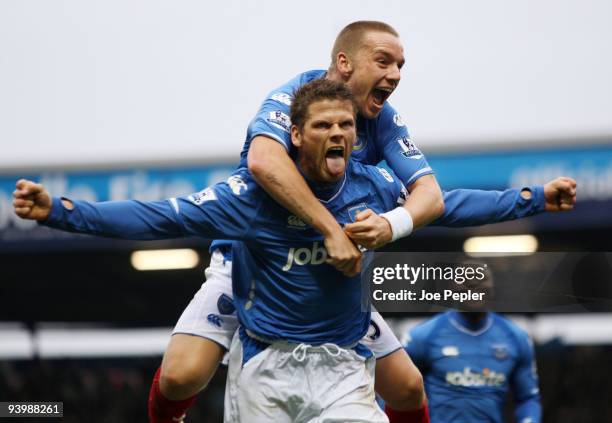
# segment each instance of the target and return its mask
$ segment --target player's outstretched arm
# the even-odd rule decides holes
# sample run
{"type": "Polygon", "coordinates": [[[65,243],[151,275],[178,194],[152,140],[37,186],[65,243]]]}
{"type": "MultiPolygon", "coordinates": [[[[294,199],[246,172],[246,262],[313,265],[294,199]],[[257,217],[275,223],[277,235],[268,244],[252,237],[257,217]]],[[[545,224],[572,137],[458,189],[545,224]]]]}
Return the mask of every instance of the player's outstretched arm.
{"type": "MultiPolygon", "coordinates": [[[[568,211],[572,210],[576,201],[576,181],[568,177],[559,177],[542,186],[536,186],[520,189],[508,189],[504,191],[493,191],[466,189],[458,189],[443,193],[445,207],[443,215],[430,224],[433,226],[456,227],[476,226],[512,220],[526,217],[544,212],[568,211]]],[[[370,210],[366,210],[357,215],[354,223],[345,226],[345,231],[352,240],[367,248],[377,248],[391,241],[391,227],[388,220],[370,210]]]]}
{"type": "Polygon", "coordinates": [[[196,236],[213,239],[218,238],[244,240],[248,238],[257,206],[255,198],[248,194],[234,195],[230,186],[226,183],[222,183],[201,192],[184,197],[160,201],[143,202],[132,200],[99,202],[75,201],[58,197],[51,198],[43,186],[30,181],[20,180],[14,193],[14,211],[22,218],[37,220],[43,225],[64,231],[131,240],[152,240],[196,236]]]}
{"type": "Polygon", "coordinates": [[[145,240],[172,238],[182,236],[181,226],[172,218],[173,214],[167,201],[152,202],[122,201],[95,203],[65,199],[50,196],[43,185],[25,180],[19,180],[14,191],[14,209],[16,214],[25,219],[37,220],[43,225],[70,232],[126,239],[145,240]]]}
{"type": "Polygon", "coordinates": [[[566,177],[559,177],[542,186],[535,186],[519,189],[508,189],[504,191],[491,191],[464,189],[453,190],[444,193],[445,209],[444,215],[432,223],[433,226],[460,227],[482,225],[523,218],[547,211],[568,211],[572,209],[576,199],[576,183],[573,179],[566,177]]]}
{"type": "Polygon", "coordinates": [[[248,166],[251,173],[261,187],[280,204],[320,232],[325,238],[324,242],[329,256],[328,262],[347,275],[355,275],[360,271],[361,259],[361,254],[354,244],[346,235],[331,213],[326,209],[314,195],[299,172],[283,146],[276,141],[264,136],[256,136],[250,146],[248,156],[248,166]]]}

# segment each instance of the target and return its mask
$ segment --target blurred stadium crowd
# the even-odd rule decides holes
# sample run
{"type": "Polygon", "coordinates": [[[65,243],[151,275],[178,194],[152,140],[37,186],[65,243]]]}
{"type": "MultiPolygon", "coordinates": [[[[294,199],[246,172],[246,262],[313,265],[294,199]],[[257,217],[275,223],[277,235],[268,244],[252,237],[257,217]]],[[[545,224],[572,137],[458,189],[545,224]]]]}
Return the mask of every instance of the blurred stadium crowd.
{"type": "MultiPolygon", "coordinates": [[[[65,417],[61,421],[67,423],[122,423],[146,421],[146,401],[152,375],[159,364],[159,358],[132,358],[126,359],[20,360],[0,361],[0,397],[7,401],[38,401],[63,400],[65,417]]],[[[612,422],[612,388],[609,378],[612,373],[612,363],[609,358],[612,353],[612,346],[591,346],[569,347],[553,341],[536,347],[544,419],[545,423],[595,423],[612,422]]],[[[207,389],[206,395],[201,395],[190,412],[189,421],[204,423],[217,423],[221,421],[226,370],[220,370],[207,389]]],[[[507,421],[512,422],[511,408],[507,408],[507,421]]]]}

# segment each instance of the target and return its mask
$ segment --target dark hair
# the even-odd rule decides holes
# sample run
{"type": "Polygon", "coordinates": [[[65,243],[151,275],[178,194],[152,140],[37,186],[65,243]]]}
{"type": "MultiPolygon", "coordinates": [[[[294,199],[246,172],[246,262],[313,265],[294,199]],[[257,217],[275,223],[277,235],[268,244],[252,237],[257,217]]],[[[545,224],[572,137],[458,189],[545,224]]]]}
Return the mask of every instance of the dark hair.
{"type": "Polygon", "coordinates": [[[332,66],[336,64],[337,56],[339,52],[343,51],[350,55],[354,53],[361,45],[361,41],[364,35],[369,32],[385,32],[399,38],[398,32],[392,27],[384,22],[376,21],[356,21],[344,27],[337,36],[332,49],[331,56],[331,62],[332,66]]]}
{"type": "Polygon", "coordinates": [[[291,109],[291,122],[301,130],[308,117],[308,108],[313,103],[322,100],[338,100],[351,102],[353,110],[353,115],[356,116],[357,106],[353,95],[351,91],[344,83],[330,80],[325,78],[321,78],[310,82],[300,87],[295,91],[291,109]]]}

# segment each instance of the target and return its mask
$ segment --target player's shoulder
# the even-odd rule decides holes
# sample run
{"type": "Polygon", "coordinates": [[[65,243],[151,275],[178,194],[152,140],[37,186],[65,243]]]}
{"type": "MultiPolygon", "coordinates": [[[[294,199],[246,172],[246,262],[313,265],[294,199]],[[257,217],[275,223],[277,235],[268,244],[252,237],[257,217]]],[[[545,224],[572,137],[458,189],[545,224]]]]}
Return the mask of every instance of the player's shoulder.
{"type": "Polygon", "coordinates": [[[392,170],[380,166],[365,164],[352,159],[353,169],[356,174],[362,177],[363,180],[377,185],[391,187],[401,182],[392,170]]]}
{"type": "Polygon", "coordinates": [[[309,70],[311,71],[302,72],[283,84],[269,92],[265,100],[273,103],[277,103],[279,106],[290,107],[293,100],[295,91],[301,86],[316,79],[323,77],[325,74],[325,70],[309,70]]]}
{"type": "Polygon", "coordinates": [[[493,324],[503,330],[512,338],[518,343],[522,344],[526,343],[530,343],[530,337],[527,331],[514,322],[506,316],[495,313],[490,313],[493,320],[493,324]]]}
{"type": "Polygon", "coordinates": [[[519,334],[522,336],[527,336],[527,331],[522,328],[508,317],[497,313],[491,312],[490,314],[494,324],[506,329],[514,334],[519,334]]]}
{"type": "Polygon", "coordinates": [[[392,170],[379,166],[364,164],[352,159],[354,171],[353,175],[357,175],[356,181],[363,187],[369,189],[370,192],[376,192],[385,199],[386,207],[390,207],[395,206],[397,202],[405,201],[407,194],[402,183],[392,170]]]}
{"type": "Polygon", "coordinates": [[[218,196],[225,197],[238,197],[246,202],[250,199],[257,199],[261,194],[262,189],[257,183],[247,168],[238,168],[230,175],[226,179],[219,182],[211,187],[218,196]]]}
{"type": "MultiPolygon", "coordinates": [[[[226,226],[230,224],[229,216],[233,216],[242,223],[256,219],[260,211],[263,198],[263,193],[246,168],[240,168],[223,180],[211,186],[177,199],[169,200],[177,213],[180,209],[182,214],[189,215],[197,221],[200,212],[211,213],[210,218],[218,219],[214,221],[221,226],[226,226]]],[[[235,224],[232,230],[236,229],[235,224]]]]}
{"type": "Polygon", "coordinates": [[[443,326],[447,319],[446,313],[442,313],[434,316],[420,323],[411,329],[409,333],[410,338],[414,340],[425,341],[430,338],[443,326]]]}
{"type": "Polygon", "coordinates": [[[385,102],[381,111],[379,115],[376,120],[379,126],[395,128],[402,128],[406,127],[406,126],[401,116],[398,112],[389,102],[385,102]]]}

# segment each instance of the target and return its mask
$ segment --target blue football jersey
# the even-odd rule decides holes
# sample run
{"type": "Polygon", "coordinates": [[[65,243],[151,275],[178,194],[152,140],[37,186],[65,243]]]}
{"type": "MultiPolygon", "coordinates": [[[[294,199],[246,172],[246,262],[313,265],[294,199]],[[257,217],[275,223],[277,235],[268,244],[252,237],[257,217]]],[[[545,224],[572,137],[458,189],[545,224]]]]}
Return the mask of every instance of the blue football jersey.
{"type": "MultiPolygon", "coordinates": [[[[433,173],[424,156],[411,140],[406,126],[399,115],[389,103],[385,102],[382,110],[376,118],[368,120],[358,115],[356,124],[357,138],[353,149],[352,158],[360,162],[374,165],[384,160],[406,186],[410,186],[418,177],[433,173]]],[[[325,76],[325,70],[312,70],[300,74],[268,94],[254,118],[249,125],[243,150],[241,154],[240,167],[247,167],[247,156],[251,141],[257,136],[262,135],[279,141],[290,153],[293,149],[290,133],[291,124],[290,119],[290,107],[296,90],[301,86],[311,81],[325,76]]]]}
{"type": "Polygon", "coordinates": [[[459,312],[451,311],[436,316],[411,330],[408,335],[405,347],[407,352],[423,374],[432,423],[502,423],[504,406],[510,389],[516,404],[515,415],[517,423],[539,423],[541,419],[538,380],[532,344],[527,334],[506,318],[494,313],[487,313],[486,318],[476,326],[470,322],[459,312]]]}
{"type": "MultiPolygon", "coordinates": [[[[389,103],[385,102],[383,109],[375,119],[366,119],[358,116],[356,124],[357,136],[351,158],[365,164],[375,165],[384,160],[407,188],[420,177],[433,172],[426,159],[419,149],[410,138],[407,128],[400,116],[389,103]]],[[[534,196],[529,200],[521,199],[519,190],[509,190],[502,192],[470,190],[454,190],[444,194],[446,211],[434,224],[440,226],[450,226],[457,227],[488,224],[528,216],[544,210],[544,198],[541,187],[533,188],[534,196]]],[[[290,135],[290,107],[296,90],[304,84],[325,76],[325,70],[312,70],[300,74],[268,94],[248,127],[244,146],[241,154],[240,167],[247,167],[247,157],[251,142],[257,136],[264,136],[274,139],[283,145],[291,155],[293,148],[290,135]]],[[[232,242],[218,240],[211,243],[211,251],[221,247],[226,253],[226,258],[231,260],[231,255],[227,253],[232,242]]]]}
{"type": "MultiPolygon", "coordinates": [[[[315,345],[329,342],[344,346],[355,344],[364,336],[369,324],[369,311],[362,311],[360,276],[347,277],[326,262],[327,254],[321,235],[274,201],[254,180],[247,169],[241,169],[223,182],[199,192],[184,197],[152,202],[128,201],[93,203],[75,201],[72,211],[63,207],[59,199],[54,199],[51,216],[44,224],[64,230],[129,239],[158,239],[188,236],[235,239],[233,250],[233,281],[234,299],[241,324],[255,335],[266,340],[280,339],[315,345]]],[[[338,183],[323,187],[311,186],[328,209],[341,224],[352,222],[357,213],[368,208],[379,214],[392,209],[405,197],[405,190],[400,181],[384,169],[365,165],[349,160],[345,177],[338,183]]]]}
{"type": "MultiPolygon", "coordinates": [[[[407,128],[398,114],[389,103],[385,102],[383,109],[375,119],[368,119],[358,116],[356,123],[357,136],[351,158],[365,164],[375,165],[384,160],[406,186],[409,186],[421,176],[433,173],[424,156],[410,139],[407,128]]],[[[264,136],[274,139],[283,145],[290,155],[293,151],[290,133],[291,124],[290,117],[290,110],[295,91],[300,87],[314,80],[325,76],[326,70],[311,70],[298,75],[268,94],[248,127],[244,146],[241,155],[239,167],[248,167],[247,158],[251,142],[256,136],[264,136]]],[[[211,251],[223,247],[227,250],[228,242],[219,240],[212,242],[211,251]]]]}

